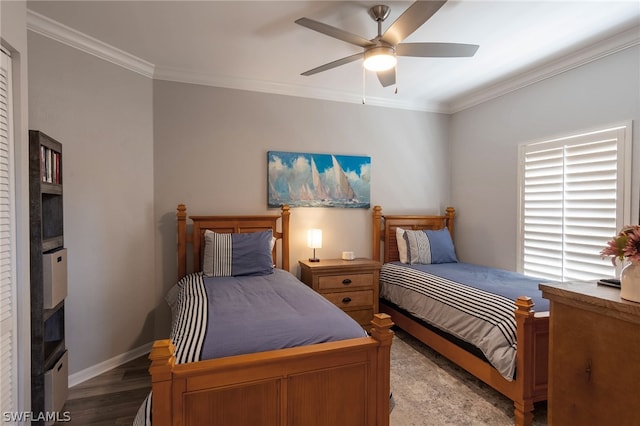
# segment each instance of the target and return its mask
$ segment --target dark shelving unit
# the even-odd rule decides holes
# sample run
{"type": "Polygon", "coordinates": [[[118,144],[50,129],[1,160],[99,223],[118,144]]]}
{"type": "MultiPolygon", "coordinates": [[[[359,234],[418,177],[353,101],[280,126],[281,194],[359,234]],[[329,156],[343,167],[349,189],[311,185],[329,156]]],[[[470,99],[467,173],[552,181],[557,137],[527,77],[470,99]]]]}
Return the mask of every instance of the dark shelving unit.
{"type": "MultiPolygon", "coordinates": [[[[30,236],[30,269],[31,281],[30,285],[31,313],[31,410],[38,419],[40,413],[47,415],[59,408],[61,398],[66,400],[68,378],[60,376],[68,370],[65,364],[63,369],[61,363],[66,360],[64,295],[66,297],[66,250],[64,246],[63,211],[62,150],[62,144],[40,131],[30,130],[29,135],[30,147],[29,160],[30,236]]],[[[32,424],[46,424],[41,420],[36,420],[32,424]]]]}

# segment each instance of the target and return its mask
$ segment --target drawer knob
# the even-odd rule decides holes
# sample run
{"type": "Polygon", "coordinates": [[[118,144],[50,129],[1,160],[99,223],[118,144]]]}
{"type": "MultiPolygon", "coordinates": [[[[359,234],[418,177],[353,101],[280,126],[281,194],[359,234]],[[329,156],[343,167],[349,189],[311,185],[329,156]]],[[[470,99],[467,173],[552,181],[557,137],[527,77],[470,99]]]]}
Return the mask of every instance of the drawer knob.
{"type": "Polygon", "coordinates": [[[342,302],[346,304],[350,303],[352,299],[349,297],[344,297],[342,300],[342,302]]]}
{"type": "Polygon", "coordinates": [[[352,283],[351,279],[347,278],[342,281],[342,282],[344,285],[348,285],[352,283]]]}

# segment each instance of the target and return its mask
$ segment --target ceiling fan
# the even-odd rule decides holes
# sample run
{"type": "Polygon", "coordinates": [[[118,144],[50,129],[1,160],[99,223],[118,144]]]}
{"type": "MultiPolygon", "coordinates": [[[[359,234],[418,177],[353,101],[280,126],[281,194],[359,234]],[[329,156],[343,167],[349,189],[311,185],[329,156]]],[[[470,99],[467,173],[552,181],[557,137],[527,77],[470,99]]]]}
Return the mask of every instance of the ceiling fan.
{"type": "Polygon", "coordinates": [[[312,69],[302,73],[301,75],[308,76],[332,69],[345,64],[364,58],[364,68],[376,72],[379,80],[384,88],[396,83],[396,68],[397,56],[420,57],[470,57],[474,55],[479,47],[479,45],[455,43],[400,43],[433,16],[447,1],[443,1],[416,1],[382,34],[382,23],[389,15],[391,7],[384,5],[377,5],[369,8],[369,15],[378,25],[378,35],[370,40],[335,27],[304,17],[294,21],[299,25],[363,48],[363,52],[348,56],[312,69]]]}

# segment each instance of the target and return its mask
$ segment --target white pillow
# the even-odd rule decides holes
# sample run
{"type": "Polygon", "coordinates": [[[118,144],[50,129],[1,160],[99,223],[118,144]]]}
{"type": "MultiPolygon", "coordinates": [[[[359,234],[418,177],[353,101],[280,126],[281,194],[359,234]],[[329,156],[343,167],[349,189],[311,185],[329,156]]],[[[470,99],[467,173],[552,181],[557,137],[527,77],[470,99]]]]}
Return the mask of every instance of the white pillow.
{"type": "Polygon", "coordinates": [[[399,258],[402,263],[408,263],[407,243],[404,237],[405,230],[397,226],[396,231],[396,237],[398,250],[399,254],[399,258]]]}

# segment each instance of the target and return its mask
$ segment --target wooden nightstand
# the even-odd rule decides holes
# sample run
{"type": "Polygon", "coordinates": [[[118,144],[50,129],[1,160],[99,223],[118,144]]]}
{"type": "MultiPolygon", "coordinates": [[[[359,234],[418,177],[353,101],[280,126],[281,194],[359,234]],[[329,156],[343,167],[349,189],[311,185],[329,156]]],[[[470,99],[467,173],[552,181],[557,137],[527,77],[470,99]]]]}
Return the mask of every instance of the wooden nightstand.
{"type": "Polygon", "coordinates": [[[379,274],[381,263],[368,259],[355,259],[350,261],[338,259],[322,259],[318,262],[311,262],[307,260],[299,261],[301,272],[301,281],[322,295],[344,311],[366,329],[368,329],[374,313],[378,313],[379,283],[379,274]]]}

